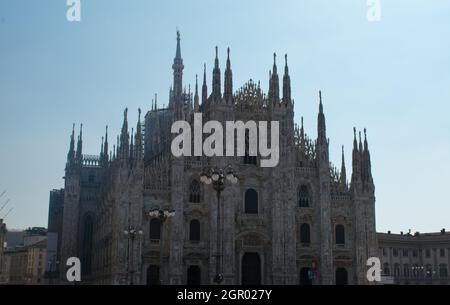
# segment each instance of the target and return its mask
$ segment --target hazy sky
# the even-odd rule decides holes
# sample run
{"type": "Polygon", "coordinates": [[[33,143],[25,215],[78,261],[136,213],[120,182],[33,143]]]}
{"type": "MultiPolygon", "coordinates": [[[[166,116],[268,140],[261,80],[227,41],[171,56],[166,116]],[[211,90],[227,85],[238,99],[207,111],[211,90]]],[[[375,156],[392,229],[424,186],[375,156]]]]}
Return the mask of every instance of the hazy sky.
{"type": "Polygon", "coordinates": [[[110,136],[114,139],[121,125],[123,109],[128,106],[131,124],[135,125],[138,107],[149,110],[154,93],[158,93],[160,106],[167,104],[169,87],[172,81],[171,66],[175,52],[177,26],[181,31],[185,83],[194,85],[196,73],[201,75],[203,63],[207,64],[209,87],[215,46],[218,46],[223,74],[227,47],[230,47],[235,90],[250,79],[261,80],[262,87],[267,90],[269,70],[272,66],[272,54],[277,51],[279,71],[283,68],[283,55],[287,52],[295,107],[295,120],[298,124],[303,115],[308,135],[315,137],[318,106],[317,90],[322,89],[332,161],[339,166],[341,144],[345,145],[347,168],[351,170],[351,149],[354,125],[359,129],[367,127],[376,192],[377,231],[437,231],[444,227],[450,230],[450,201],[447,192],[450,180],[450,1],[432,0],[381,0],[381,22],[368,22],[366,0],[221,1],[213,0],[156,1],[140,0],[127,1],[81,0],[81,23],[69,23],[66,18],[66,0],[0,0],[0,193],[7,188],[7,194],[0,198],[0,207],[8,197],[12,200],[0,213],[0,218],[14,206],[6,221],[9,228],[47,225],[49,189],[63,187],[64,169],[72,123],[84,123],[84,153],[98,154],[106,123],[110,126],[110,136]]]}

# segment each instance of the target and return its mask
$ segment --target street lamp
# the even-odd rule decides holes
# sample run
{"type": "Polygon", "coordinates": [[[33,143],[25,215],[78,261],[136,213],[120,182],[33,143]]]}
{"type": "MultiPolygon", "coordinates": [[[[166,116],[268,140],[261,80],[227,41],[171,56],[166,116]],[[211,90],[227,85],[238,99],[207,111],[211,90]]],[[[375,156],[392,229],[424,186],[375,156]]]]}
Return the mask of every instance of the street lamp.
{"type": "Polygon", "coordinates": [[[212,183],[213,188],[216,192],[217,198],[217,240],[216,267],[216,275],[213,281],[219,284],[223,281],[223,275],[220,270],[221,268],[221,250],[220,209],[220,196],[225,187],[225,181],[227,180],[233,184],[235,184],[238,182],[238,178],[233,168],[229,165],[224,168],[209,168],[204,170],[200,177],[201,182],[208,185],[212,183]]]}
{"type": "Polygon", "coordinates": [[[176,216],[175,215],[175,210],[166,210],[162,209],[158,208],[160,209],[154,209],[149,211],[148,213],[149,217],[154,217],[159,219],[160,221],[160,270],[159,272],[160,282],[161,286],[163,282],[162,279],[162,258],[163,246],[162,242],[163,232],[163,225],[166,220],[170,217],[176,216]]]}
{"type": "Polygon", "coordinates": [[[142,236],[144,232],[140,229],[132,225],[128,225],[123,231],[124,235],[128,238],[127,253],[128,257],[127,272],[127,276],[128,278],[131,274],[130,285],[134,285],[134,240],[138,237],[142,236]],[[130,239],[131,241],[131,265],[129,261],[130,259],[130,239]],[[131,271],[130,268],[130,264],[131,266],[131,271]]]}

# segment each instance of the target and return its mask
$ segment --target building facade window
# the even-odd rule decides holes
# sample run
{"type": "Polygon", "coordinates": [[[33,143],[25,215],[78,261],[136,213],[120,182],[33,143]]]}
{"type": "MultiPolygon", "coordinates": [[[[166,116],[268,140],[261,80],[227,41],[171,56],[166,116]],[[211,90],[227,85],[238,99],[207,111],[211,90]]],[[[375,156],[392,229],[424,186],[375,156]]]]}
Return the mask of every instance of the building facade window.
{"type": "Polygon", "coordinates": [[[200,203],[200,183],[196,180],[191,181],[190,190],[189,202],[194,203],[200,203]]]}
{"type": "Polygon", "coordinates": [[[306,223],[302,223],[300,227],[300,241],[302,244],[306,244],[309,245],[311,241],[310,236],[310,225],[306,223]]]}
{"type": "Polygon", "coordinates": [[[256,191],[256,190],[249,188],[251,189],[247,189],[245,193],[245,201],[244,212],[247,214],[258,214],[258,194],[256,191]]]}
{"type": "Polygon", "coordinates": [[[399,277],[400,275],[400,266],[399,264],[395,264],[394,267],[394,275],[395,277],[399,277]]]}
{"type": "Polygon", "coordinates": [[[440,257],[445,257],[445,250],[446,249],[442,248],[440,250],[440,257]]]}
{"type": "Polygon", "coordinates": [[[383,267],[383,271],[384,275],[388,276],[390,275],[390,271],[389,264],[387,263],[385,263],[383,267]]]}
{"type": "Polygon", "coordinates": [[[348,283],[348,274],[346,269],[344,268],[337,268],[335,274],[336,272],[335,277],[336,285],[347,285],[348,283]]]}
{"type": "Polygon", "coordinates": [[[413,257],[415,257],[415,259],[418,255],[418,253],[417,249],[413,249],[412,252],[413,257]]]}
{"type": "Polygon", "coordinates": [[[250,130],[246,129],[245,134],[245,153],[243,161],[244,164],[256,165],[257,163],[257,158],[256,156],[252,156],[250,155],[250,151],[249,144],[250,146],[249,135],[249,131],[250,130]]]}
{"type": "Polygon", "coordinates": [[[200,241],[200,221],[196,219],[194,219],[190,221],[189,230],[189,240],[192,241],[196,242],[200,241]]]}
{"type": "Polygon", "coordinates": [[[339,224],[335,226],[335,241],[337,245],[345,245],[345,229],[343,225],[339,224]]]}
{"type": "Polygon", "coordinates": [[[398,257],[398,249],[397,248],[393,248],[393,255],[394,257],[398,257]]]}
{"type": "Polygon", "coordinates": [[[433,271],[432,265],[428,264],[427,264],[425,269],[426,271],[426,276],[427,278],[431,278],[433,274],[432,275],[433,271]]]}
{"type": "Polygon", "coordinates": [[[430,249],[426,249],[425,254],[426,258],[430,258],[431,254],[430,256],[430,249]]]}
{"type": "Polygon", "coordinates": [[[302,185],[299,187],[298,194],[298,203],[299,207],[310,207],[310,193],[307,186],[306,185],[302,185]]]}
{"type": "Polygon", "coordinates": [[[440,264],[439,269],[439,276],[442,278],[447,278],[448,276],[448,272],[447,265],[445,264],[440,264]]]}
{"type": "Polygon", "coordinates": [[[409,253],[408,249],[403,249],[402,253],[403,251],[403,257],[408,257],[408,251],[409,253]]]}
{"type": "Polygon", "coordinates": [[[407,276],[408,278],[410,273],[409,270],[409,266],[408,264],[404,264],[403,271],[403,276],[407,278],[407,276]]]}
{"type": "Polygon", "coordinates": [[[161,238],[161,224],[159,219],[157,218],[152,218],[150,221],[150,239],[153,240],[160,240],[161,238]]]}

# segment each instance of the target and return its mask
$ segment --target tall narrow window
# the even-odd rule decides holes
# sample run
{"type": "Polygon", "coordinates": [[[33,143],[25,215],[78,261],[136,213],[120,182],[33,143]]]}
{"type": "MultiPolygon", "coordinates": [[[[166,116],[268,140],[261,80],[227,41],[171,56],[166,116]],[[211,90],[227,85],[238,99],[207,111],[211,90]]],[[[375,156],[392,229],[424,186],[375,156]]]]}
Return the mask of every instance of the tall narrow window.
{"type": "Polygon", "coordinates": [[[390,276],[390,270],[389,265],[390,264],[386,263],[384,265],[383,272],[384,270],[384,275],[386,276],[390,276]]]}
{"type": "Polygon", "coordinates": [[[405,278],[409,277],[410,272],[409,271],[409,266],[408,264],[404,264],[403,270],[403,274],[405,278]]]}
{"type": "Polygon", "coordinates": [[[335,240],[337,245],[345,245],[345,229],[343,225],[340,224],[336,226],[335,231],[335,240]]]}
{"type": "Polygon", "coordinates": [[[150,239],[153,240],[160,240],[161,238],[161,223],[159,219],[157,218],[152,218],[150,221],[150,239]]]}
{"type": "Polygon", "coordinates": [[[200,201],[200,184],[197,180],[193,180],[191,183],[190,188],[190,196],[189,201],[193,203],[199,203],[200,201]]]}
{"type": "Polygon", "coordinates": [[[298,203],[299,207],[309,207],[310,205],[310,195],[307,186],[303,185],[302,184],[299,188],[298,193],[298,203]]]}
{"type": "Polygon", "coordinates": [[[258,214],[258,196],[257,192],[253,189],[247,189],[245,193],[245,209],[244,209],[246,214],[258,214]]]}
{"type": "Polygon", "coordinates": [[[300,242],[303,244],[310,244],[311,239],[310,238],[310,228],[309,224],[305,223],[302,223],[300,227],[300,242]]]}
{"type": "Polygon", "coordinates": [[[439,269],[439,276],[442,278],[446,278],[448,277],[448,273],[447,266],[446,264],[440,264],[439,269]]]}
{"type": "Polygon", "coordinates": [[[245,151],[244,160],[244,164],[257,164],[257,160],[256,156],[251,156],[250,153],[250,144],[249,131],[247,128],[245,131],[245,151]]]}
{"type": "Polygon", "coordinates": [[[200,241],[200,222],[196,219],[194,219],[190,221],[189,240],[192,241],[200,241]]]}

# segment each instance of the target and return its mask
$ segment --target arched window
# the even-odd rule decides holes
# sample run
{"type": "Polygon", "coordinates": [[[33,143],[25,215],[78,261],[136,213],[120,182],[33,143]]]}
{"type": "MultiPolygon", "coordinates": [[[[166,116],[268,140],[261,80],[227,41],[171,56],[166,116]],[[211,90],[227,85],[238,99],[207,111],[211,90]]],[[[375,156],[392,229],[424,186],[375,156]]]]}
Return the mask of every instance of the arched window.
{"type": "Polygon", "coordinates": [[[306,267],[305,267],[300,270],[300,285],[312,285],[312,272],[310,268],[306,267]]]}
{"type": "Polygon", "coordinates": [[[161,223],[159,219],[157,218],[152,218],[150,221],[150,239],[153,240],[160,240],[161,238],[161,223]]]}
{"type": "Polygon", "coordinates": [[[244,209],[246,214],[258,214],[258,193],[253,189],[247,189],[245,193],[245,209],[244,209]]]}
{"type": "Polygon", "coordinates": [[[306,185],[302,185],[299,187],[298,194],[298,203],[299,207],[310,207],[310,196],[308,188],[306,185]]]}
{"type": "Polygon", "coordinates": [[[300,227],[300,242],[303,244],[310,244],[310,228],[309,224],[305,223],[302,223],[300,227]]]}
{"type": "Polygon", "coordinates": [[[347,270],[344,268],[337,268],[336,271],[336,285],[347,285],[348,283],[348,277],[347,270]]]}
{"type": "Polygon", "coordinates": [[[242,256],[241,271],[241,277],[242,285],[261,285],[261,260],[259,254],[255,252],[247,252],[242,256]]]}
{"type": "Polygon", "coordinates": [[[187,285],[200,285],[201,283],[201,270],[200,266],[194,265],[192,265],[188,267],[187,274],[187,285]]]}
{"type": "Polygon", "coordinates": [[[147,285],[160,285],[160,269],[158,265],[150,265],[147,269],[147,285]]]}
{"type": "Polygon", "coordinates": [[[390,276],[390,270],[389,265],[390,264],[386,263],[385,262],[383,271],[385,276],[390,276]]]}
{"type": "Polygon", "coordinates": [[[190,188],[190,193],[189,202],[195,203],[199,203],[200,201],[200,184],[197,180],[193,180],[191,183],[190,188]]]}
{"type": "Polygon", "coordinates": [[[446,264],[440,264],[439,269],[439,276],[442,278],[446,278],[448,277],[448,273],[447,266],[446,264]]]}
{"type": "Polygon", "coordinates": [[[337,245],[345,245],[345,229],[343,225],[339,224],[335,227],[335,240],[337,245]]]}
{"type": "Polygon", "coordinates": [[[82,221],[83,226],[82,245],[82,250],[81,248],[82,255],[81,259],[83,263],[82,266],[82,270],[83,274],[87,275],[91,275],[92,257],[93,239],[94,221],[92,215],[87,214],[83,218],[83,223],[82,221]]]}
{"type": "Polygon", "coordinates": [[[194,219],[190,221],[189,232],[189,240],[192,241],[200,241],[200,222],[196,219],[194,219]]]}

